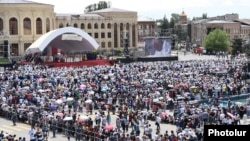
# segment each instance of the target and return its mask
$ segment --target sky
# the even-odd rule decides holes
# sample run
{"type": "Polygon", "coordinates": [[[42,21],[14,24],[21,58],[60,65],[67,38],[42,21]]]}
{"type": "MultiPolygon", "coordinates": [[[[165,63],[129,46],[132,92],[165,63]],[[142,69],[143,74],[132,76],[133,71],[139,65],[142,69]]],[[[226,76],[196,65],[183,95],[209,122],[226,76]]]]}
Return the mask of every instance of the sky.
{"type": "MultiPolygon", "coordinates": [[[[235,13],[239,14],[239,19],[250,18],[250,4],[249,0],[104,0],[111,3],[111,7],[116,8],[138,12],[138,16],[141,16],[146,18],[157,19],[162,19],[165,15],[169,19],[172,13],[176,13],[180,14],[183,10],[189,19],[191,19],[194,17],[201,17],[203,13],[206,13],[208,17],[212,17],[220,15],[235,13]]],[[[54,5],[55,11],[57,13],[64,13],[79,14],[84,13],[85,7],[91,4],[97,3],[102,0],[29,0],[31,1],[43,3],[50,4],[54,5]]]]}

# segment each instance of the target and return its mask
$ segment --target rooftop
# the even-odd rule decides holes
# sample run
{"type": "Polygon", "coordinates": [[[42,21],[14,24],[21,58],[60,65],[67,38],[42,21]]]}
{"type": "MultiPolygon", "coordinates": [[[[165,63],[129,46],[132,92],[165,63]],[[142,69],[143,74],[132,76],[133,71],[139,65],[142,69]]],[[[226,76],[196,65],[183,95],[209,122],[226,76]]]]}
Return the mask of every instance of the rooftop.
{"type": "Polygon", "coordinates": [[[141,22],[155,22],[155,20],[154,19],[143,16],[138,16],[138,20],[136,21],[141,22]]]}
{"type": "Polygon", "coordinates": [[[35,2],[24,0],[0,0],[0,3],[3,4],[20,4],[23,3],[21,4],[25,3],[23,4],[32,3],[37,3],[35,2]]]}
{"type": "Polygon", "coordinates": [[[223,20],[214,20],[206,22],[209,24],[210,23],[214,24],[212,23],[235,23],[235,22],[223,20]]]}
{"type": "Polygon", "coordinates": [[[105,8],[107,9],[96,10],[98,11],[87,12],[90,13],[97,13],[110,12],[134,12],[136,11],[131,11],[122,9],[114,8],[105,8]]]}

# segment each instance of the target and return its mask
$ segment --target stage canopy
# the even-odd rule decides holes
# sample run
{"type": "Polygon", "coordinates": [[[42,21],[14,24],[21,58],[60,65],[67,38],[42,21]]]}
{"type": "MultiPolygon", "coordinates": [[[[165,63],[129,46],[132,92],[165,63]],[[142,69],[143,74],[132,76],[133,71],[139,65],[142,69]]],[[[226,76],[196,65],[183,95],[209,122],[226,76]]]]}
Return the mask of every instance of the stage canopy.
{"type": "Polygon", "coordinates": [[[59,29],[53,30],[43,35],[32,44],[26,49],[25,54],[30,54],[39,53],[43,52],[46,47],[52,47],[57,48],[61,50],[66,53],[70,53],[83,52],[92,51],[98,49],[99,45],[98,44],[89,34],[78,28],[70,27],[65,27],[59,29]]]}

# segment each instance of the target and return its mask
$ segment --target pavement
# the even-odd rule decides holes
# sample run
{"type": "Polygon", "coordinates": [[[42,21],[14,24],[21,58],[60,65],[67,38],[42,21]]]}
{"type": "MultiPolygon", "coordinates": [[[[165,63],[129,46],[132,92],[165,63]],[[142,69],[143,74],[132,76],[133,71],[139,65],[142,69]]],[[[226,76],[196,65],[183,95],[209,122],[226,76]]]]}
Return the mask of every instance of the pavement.
{"type": "MultiPolygon", "coordinates": [[[[20,123],[18,121],[16,126],[13,126],[12,121],[4,118],[0,118],[0,131],[4,131],[4,133],[6,133],[14,135],[14,134],[18,137],[25,137],[27,141],[28,140],[30,139],[28,133],[31,128],[30,124],[20,123]]],[[[171,124],[161,123],[160,126],[161,128],[160,133],[163,134],[167,131],[170,132],[171,130],[176,131],[176,126],[171,124]]],[[[68,137],[60,133],[56,134],[56,138],[54,138],[52,137],[52,133],[50,130],[49,137],[49,141],[53,141],[64,140],[68,137]]],[[[95,115],[94,113],[98,111],[93,111],[93,114],[91,115],[87,114],[85,110],[82,113],[78,112],[78,115],[83,116],[88,116],[92,118],[94,121],[95,115]]],[[[151,126],[153,130],[153,136],[156,132],[156,130],[155,121],[150,121],[149,119],[148,123],[152,125],[151,126]]],[[[116,126],[115,123],[116,117],[117,119],[117,114],[115,115],[114,116],[111,112],[111,125],[116,126]]],[[[142,135],[144,130],[142,126],[140,126],[140,135],[142,135]]],[[[131,132],[131,128],[129,128],[128,132],[126,134],[132,133],[131,132]]],[[[167,113],[172,114],[170,111],[166,111],[167,113]]],[[[105,114],[107,114],[107,111],[105,111],[105,114]]],[[[72,136],[71,139],[74,139],[72,136]]]]}

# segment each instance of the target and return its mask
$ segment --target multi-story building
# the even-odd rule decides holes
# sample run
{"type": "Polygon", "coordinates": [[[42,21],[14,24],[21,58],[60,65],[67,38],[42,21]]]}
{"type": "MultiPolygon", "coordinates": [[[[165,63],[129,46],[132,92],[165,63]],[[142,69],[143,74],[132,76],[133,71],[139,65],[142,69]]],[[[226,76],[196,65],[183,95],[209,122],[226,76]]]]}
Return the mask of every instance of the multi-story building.
{"type": "Polygon", "coordinates": [[[141,16],[139,17],[138,18],[138,46],[142,47],[146,46],[144,45],[144,41],[145,37],[152,37],[156,36],[156,24],[155,20],[148,18],[143,17],[145,16],[141,16]]]}
{"type": "Polygon", "coordinates": [[[221,16],[214,17],[210,18],[193,21],[189,24],[191,24],[191,42],[198,45],[203,45],[206,37],[211,31],[217,28],[224,30],[227,33],[228,37],[230,40],[231,41],[235,38],[242,38],[244,39],[249,37],[250,31],[250,20],[248,19],[237,19],[239,18],[238,14],[232,13],[234,14],[228,14],[221,16]]]}
{"type": "MultiPolygon", "coordinates": [[[[103,50],[107,50],[117,48],[123,48],[125,44],[124,40],[128,41],[129,47],[137,47],[138,42],[137,17],[137,12],[113,8],[109,8],[87,13],[83,14],[60,14],[54,12],[54,5],[39,3],[23,0],[0,0],[0,29],[1,33],[0,44],[4,44],[3,41],[8,41],[9,45],[9,51],[12,55],[17,56],[22,55],[27,48],[42,35],[52,30],[68,26],[71,26],[82,29],[94,38],[100,46],[99,49],[103,50]]],[[[0,46],[0,52],[3,52],[3,48],[0,46]]]]}

